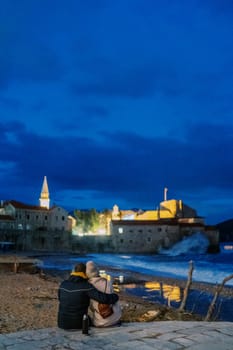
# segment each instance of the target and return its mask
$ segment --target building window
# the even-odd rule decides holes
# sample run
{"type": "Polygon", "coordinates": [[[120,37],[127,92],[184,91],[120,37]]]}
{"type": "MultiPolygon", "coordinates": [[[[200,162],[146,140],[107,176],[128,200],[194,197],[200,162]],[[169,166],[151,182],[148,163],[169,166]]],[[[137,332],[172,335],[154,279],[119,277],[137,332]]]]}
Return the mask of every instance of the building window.
{"type": "Polygon", "coordinates": [[[142,233],[143,232],[140,228],[138,231],[138,232],[142,233]]]}
{"type": "Polygon", "coordinates": [[[158,227],[157,231],[160,232],[162,231],[162,228],[160,227],[158,227]]]}
{"type": "Polygon", "coordinates": [[[129,240],[129,243],[133,243],[133,240],[129,240]]]}
{"type": "Polygon", "coordinates": [[[123,243],[125,241],[122,239],[120,239],[120,243],[123,243]]]}
{"type": "Polygon", "coordinates": [[[123,233],[123,229],[124,228],[120,227],[119,226],[118,231],[121,235],[123,233]]]}
{"type": "Polygon", "coordinates": [[[65,219],[65,217],[63,215],[62,218],[63,222],[65,219]]]}
{"type": "Polygon", "coordinates": [[[129,230],[130,233],[133,233],[133,230],[129,230]]]}
{"type": "Polygon", "coordinates": [[[27,220],[31,219],[30,218],[30,215],[28,213],[27,215],[27,220]]]}
{"type": "Polygon", "coordinates": [[[151,233],[153,231],[151,229],[147,229],[149,230],[147,231],[151,233]]]}
{"type": "Polygon", "coordinates": [[[45,216],[45,220],[47,220],[47,216],[45,216]]]}
{"type": "Polygon", "coordinates": [[[151,242],[151,237],[148,237],[147,240],[149,242],[151,242]]]}
{"type": "Polygon", "coordinates": [[[36,216],[36,220],[38,220],[39,216],[37,214],[36,216]]]}

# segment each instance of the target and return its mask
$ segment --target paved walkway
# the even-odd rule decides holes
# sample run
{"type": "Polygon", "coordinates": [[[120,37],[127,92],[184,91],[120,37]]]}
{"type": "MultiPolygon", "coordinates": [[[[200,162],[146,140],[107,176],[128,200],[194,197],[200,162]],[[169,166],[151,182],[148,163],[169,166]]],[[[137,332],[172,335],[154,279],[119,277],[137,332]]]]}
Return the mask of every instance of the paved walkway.
{"type": "Polygon", "coordinates": [[[165,321],[163,322],[137,323],[126,323],[119,327],[104,329],[91,328],[88,336],[82,334],[81,331],[66,331],[54,328],[20,332],[0,335],[0,350],[35,350],[39,349],[48,350],[100,350],[104,349],[111,350],[119,349],[124,350],[133,350],[137,349],[144,350],[160,349],[167,350],[190,349],[191,350],[233,350],[233,323],[225,322],[187,322],[165,321]]]}

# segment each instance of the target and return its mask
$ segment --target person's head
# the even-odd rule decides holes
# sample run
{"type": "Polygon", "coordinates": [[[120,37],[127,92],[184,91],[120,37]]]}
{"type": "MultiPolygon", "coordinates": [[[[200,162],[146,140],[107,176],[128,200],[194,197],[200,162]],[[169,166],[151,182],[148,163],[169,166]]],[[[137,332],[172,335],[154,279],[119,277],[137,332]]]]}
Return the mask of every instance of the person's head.
{"type": "Polygon", "coordinates": [[[98,268],[93,261],[88,261],[86,264],[86,274],[88,278],[97,277],[99,276],[99,270],[98,268]]]}
{"type": "Polygon", "coordinates": [[[74,272],[81,272],[86,273],[86,265],[83,263],[79,263],[75,265],[74,268],[74,272]]]}

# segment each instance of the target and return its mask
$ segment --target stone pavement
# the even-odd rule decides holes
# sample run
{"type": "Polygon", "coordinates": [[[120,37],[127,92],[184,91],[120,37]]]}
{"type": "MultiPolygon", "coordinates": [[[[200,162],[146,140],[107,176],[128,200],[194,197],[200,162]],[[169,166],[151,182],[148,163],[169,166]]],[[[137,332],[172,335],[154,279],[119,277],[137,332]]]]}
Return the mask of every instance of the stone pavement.
{"type": "Polygon", "coordinates": [[[136,349],[145,350],[159,349],[168,350],[188,349],[193,350],[233,350],[233,323],[227,322],[200,322],[164,321],[162,322],[134,323],[124,323],[122,326],[102,329],[98,328],[91,328],[88,336],[82,334],[80,330],[74,331],[66,331],[55,328],[18,332],[0,335],[0,350],[35,350],[39,349],[48,350],[103,350],[101,349],[113,350],[117,349],[128,350],[136,349]]]}

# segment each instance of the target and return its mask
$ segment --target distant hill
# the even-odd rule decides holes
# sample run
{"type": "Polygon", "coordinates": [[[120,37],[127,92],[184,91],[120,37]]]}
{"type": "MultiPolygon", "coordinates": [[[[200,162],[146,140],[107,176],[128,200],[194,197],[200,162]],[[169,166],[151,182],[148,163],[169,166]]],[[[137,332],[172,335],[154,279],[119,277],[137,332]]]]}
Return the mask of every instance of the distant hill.
{"type": "Polygon", "coordinates": [[[220,242],[233,241],[233,219],[229,219],[216,225],[217,229],[218,228],[220,235],[220,242]]]}

